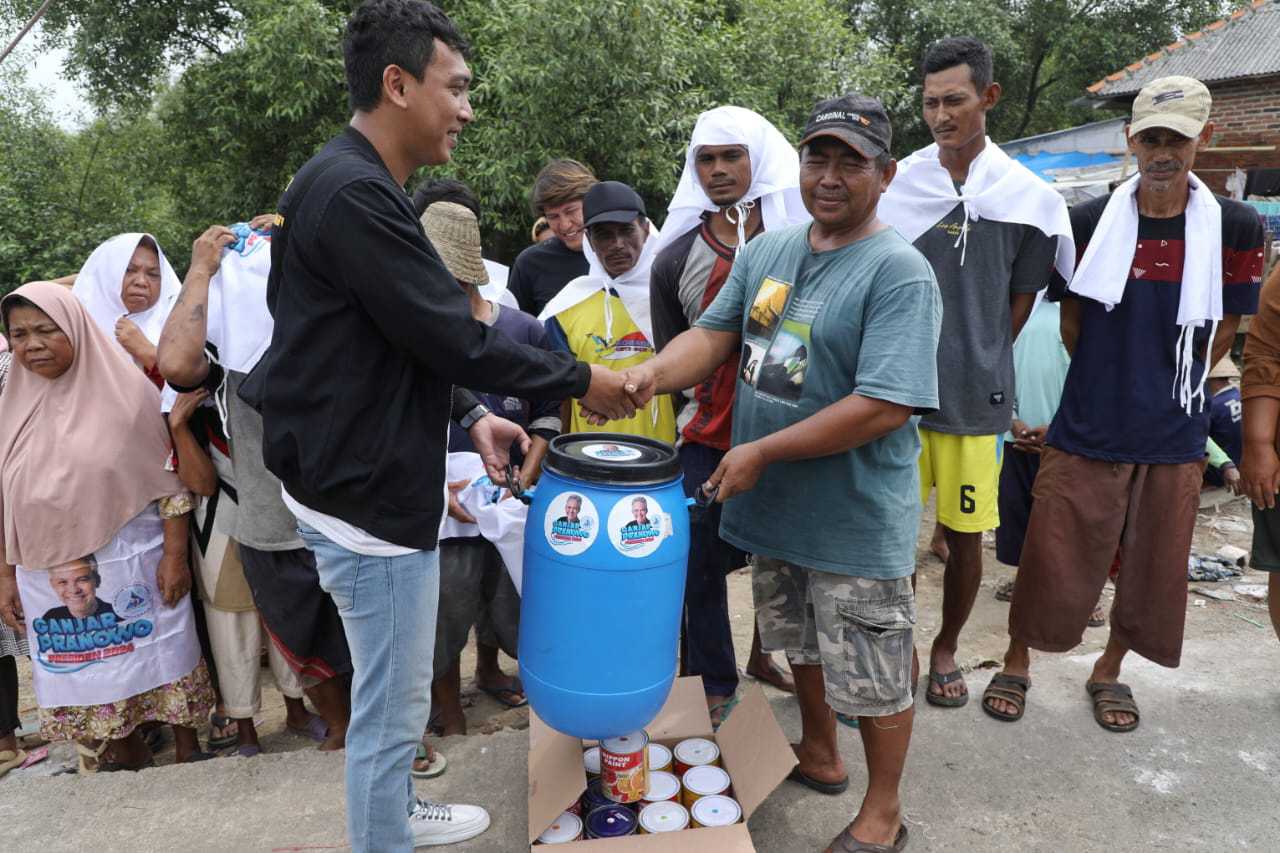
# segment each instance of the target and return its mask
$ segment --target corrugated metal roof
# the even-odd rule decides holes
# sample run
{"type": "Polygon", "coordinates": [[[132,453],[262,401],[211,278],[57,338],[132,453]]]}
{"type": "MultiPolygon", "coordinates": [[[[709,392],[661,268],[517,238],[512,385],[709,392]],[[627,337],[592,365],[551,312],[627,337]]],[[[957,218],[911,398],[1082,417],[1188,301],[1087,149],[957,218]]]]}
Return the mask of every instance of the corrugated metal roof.
{"type": "Polygon", "coordinates": [[[1137,93],[1145,84],[1165,76],[1178,75],[1190,76],[1207,84],[1235,79],[1280,74],[1280,0],[1254,0],[1251,4],[1235,11],[1229,17],[1210,24],[1204,28],[1135,62],[1088,87],[1089,97],[1098,100],[1128,97],[1137,93]]]}

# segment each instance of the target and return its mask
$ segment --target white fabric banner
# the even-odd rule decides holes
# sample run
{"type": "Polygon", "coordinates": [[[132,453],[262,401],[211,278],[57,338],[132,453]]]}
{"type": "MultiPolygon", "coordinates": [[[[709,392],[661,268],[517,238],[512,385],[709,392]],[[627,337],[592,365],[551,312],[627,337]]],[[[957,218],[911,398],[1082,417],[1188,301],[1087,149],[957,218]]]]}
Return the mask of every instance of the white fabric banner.
{"type": "Polygon", "coordinates": [[[130,521],[108,545],[85,558],[44,570],[19,569],[18,581],[31,647],[35,693],[40,707],[99,705],[126,699],[184,677],[195,668],[201,655],[189,596],[172,608],[165,605],[156,584],[156,568],[163,553],[163,523],[154,504],[130,521]]]}

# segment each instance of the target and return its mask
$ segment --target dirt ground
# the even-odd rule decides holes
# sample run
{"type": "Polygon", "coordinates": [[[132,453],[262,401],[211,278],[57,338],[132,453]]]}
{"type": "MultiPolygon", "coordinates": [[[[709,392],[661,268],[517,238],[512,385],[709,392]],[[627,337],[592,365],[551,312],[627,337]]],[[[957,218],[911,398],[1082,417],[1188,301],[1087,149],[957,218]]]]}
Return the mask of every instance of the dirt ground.
{"type": "MultiPolygon", "coordinates": [[[[1230,635],[1255,637],[1257,642],[1274,642],[1265,605],[1232,592],[1234,585],[1266,583],[1266,575],[1246,570],[1243,577],[1217,583],[1191,583],[1192,588],[1219,590],[1237,596],[1235,601],[1219,601],[1192,592],[1188,601],[1187,639],[1230,635]]],[[[993,591],[1000,582],[1013,576],[1013,569],[995,561],[993,534],[987,534],[984,543],[984,577],[974,613],[962,637],[958,660],[965,671],[997,667],[1006,643],[1007,604],[994,599],[993,591]]],[[[1211,554],[1227,543],[1248,550],[1252,526],[1247,502],[1215,490],[1203,492],[1193,548],[1195,553],[1211,554]]],[[[940,622],[943,564],[929,552],[929,538],[935,521],[931,505],[924,512],[917,547],[918,585],[918,622],[915,641],[923,660],[940,622]]],[[[475,688],[473,678],[475,659],[474,642],[462,657],[463,688],[469,734],[489,734],[505,729],[523,729],[528,727],[528,709],[508,709],[475,688]]],[[[265,752],[283,752],[313,748],[314,743],[285,729],[283,701],[267,669],[263,668],[263,708],[255,720],[265,752]]],[[[729,604],[740,669],[745,665],[752,637],[753,617],[749,571],[744,568],[729,577],[729,604]]],[[[74,767],[74,756],[69,744],[54,744],[48,761],[9,776],[51,776],[74,767]]],[[[30,662],[20,660],[20,715],[24,721],[24,732],[36,732],[36,706],[30,683],[30,662]]],[[[1088,629],[1084,642],[1070,654],[1083,655],[1101,651],[1106,642],[1107,628],[1088,629]]],[[[172,738],[167,738],[165,747],[156,759],[162,765],[173,761],[172,738]]],[[[453,737],[434,742],[447,756],[453,737]]],[[[517,671],[515,662],[504,657],[503,666],[508,673],[517,671]]],[[[1103,603],[1109,602],[1113,591],[1108,584],[1103,603]]],[[[782,695],[771,688],[766,688],[770,696],[782,695]]],[[[202,743],[208,732],[201,731],[202,743]]]]}

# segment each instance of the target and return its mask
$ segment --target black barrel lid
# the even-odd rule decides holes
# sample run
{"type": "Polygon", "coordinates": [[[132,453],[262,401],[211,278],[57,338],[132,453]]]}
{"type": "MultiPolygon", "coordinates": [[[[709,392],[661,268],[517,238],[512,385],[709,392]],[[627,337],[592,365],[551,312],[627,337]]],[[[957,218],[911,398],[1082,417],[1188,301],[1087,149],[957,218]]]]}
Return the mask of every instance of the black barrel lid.
{"type": "Polygon", "coordinates": [[[671,482],[681,474],[681,466],[676,450],[667,443],[647,437],[608,433],[572,433],[558,436],[551,441],[543,466],[562,476],[605,485],[613,484],[652,485],[671,482]]]}

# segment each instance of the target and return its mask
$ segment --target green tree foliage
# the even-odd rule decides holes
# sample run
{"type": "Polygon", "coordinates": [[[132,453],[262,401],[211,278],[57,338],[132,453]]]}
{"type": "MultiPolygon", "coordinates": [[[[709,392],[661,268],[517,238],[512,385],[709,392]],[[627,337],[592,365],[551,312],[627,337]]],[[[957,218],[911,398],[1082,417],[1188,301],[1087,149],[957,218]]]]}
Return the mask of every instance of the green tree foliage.
{"type": "Polygon", "coordinates": [[[96,245],[114,234],[136,230],[152,232],[180,270],[186,266],[192,238],[177,216],[163,181],[158,179],[167,168],[160,154],[160,128],[154,120],[109,113],[78,133],[68,133],[52,122],[39,97],[12,74],[0,75],[0,161],[6,165],[0,176],[0,294],[26,281],[73,274],[96,245]]]}
{"type": "Polygon", "coordinates": [[[944,36],[971,35],[982,39],[994,49],[996,78],[1004,88],[1003,102],[990,117],[990,135],[999,142],[1099,119],[1089,108],[1072,104],[1083,96],[1088,85],[1223,14],[1228,5],[1221,0],[911,0],[855,0],[850,5],[850,21],[875,44],[909,60],[911,71],[911,97],[892,112],[902,154],[931,140],[919,116],[919,65],[928,44],[944,36]]]}

